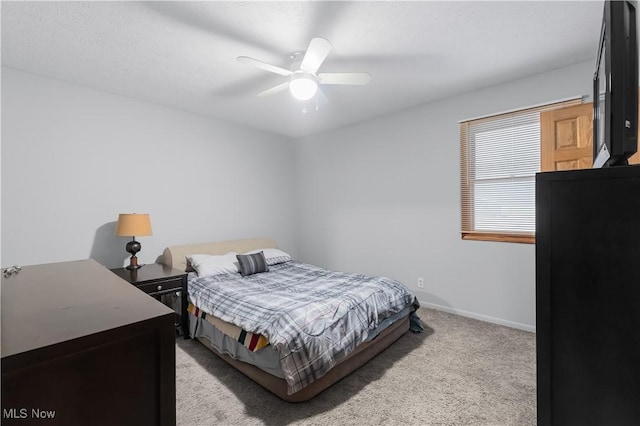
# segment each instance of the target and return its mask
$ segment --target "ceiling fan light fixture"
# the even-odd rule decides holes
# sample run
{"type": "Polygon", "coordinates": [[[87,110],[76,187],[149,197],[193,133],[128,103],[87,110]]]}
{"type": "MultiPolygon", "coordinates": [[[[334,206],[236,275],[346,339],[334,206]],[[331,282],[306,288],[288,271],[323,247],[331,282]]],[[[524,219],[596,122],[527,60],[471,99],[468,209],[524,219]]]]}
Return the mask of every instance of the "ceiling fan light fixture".
{"type": "Polygon", "coordinates": [[[294,98],[304,101],[312,98],[316,94],[318,87],[317,79],[311,74],[300,72],[295,72],[291,77],[289,85],[290,91],[294,98]]]}

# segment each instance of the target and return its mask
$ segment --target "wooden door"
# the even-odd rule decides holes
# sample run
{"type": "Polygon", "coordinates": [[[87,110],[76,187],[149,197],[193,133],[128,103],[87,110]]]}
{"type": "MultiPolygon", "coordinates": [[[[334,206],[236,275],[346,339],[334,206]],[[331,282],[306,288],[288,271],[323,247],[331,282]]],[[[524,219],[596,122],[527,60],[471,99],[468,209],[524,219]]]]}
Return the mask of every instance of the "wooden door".
{"type": "Polygon", "coordinates": [[[541,130],[541,171],[551,171],[577,169],[591,168],[593,159],[592,137],[592,126],[593,107],[592,103],[588,103],[542,112],[540,116],[541,130]]]}
{"type": "MultiPolygon", "coordinates": [[[[552,171],[591,168],[593,163],[593,124],[592,120],[593,114],[593,103],[587,103],[543,112],[540,116],[541,130],[541,171],[552,171]]],[[[628,159],[630,164],[640,164],[640,150],[628,159]]],[[[640,107],[639,109],[639,123],[640,121],[640,107]]]]}

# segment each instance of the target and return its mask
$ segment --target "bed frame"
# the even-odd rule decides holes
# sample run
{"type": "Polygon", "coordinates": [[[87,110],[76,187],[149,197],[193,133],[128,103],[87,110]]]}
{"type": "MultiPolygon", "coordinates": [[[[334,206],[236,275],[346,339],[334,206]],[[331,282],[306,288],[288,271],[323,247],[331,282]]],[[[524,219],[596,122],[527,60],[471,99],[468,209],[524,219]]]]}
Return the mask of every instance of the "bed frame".
{"type": "MultiPolygon", "coordinates": [[[[397,321],[379,334],[375,339],[360,345],[350,354],[341,360],[326,374],[301,390],[290,395],[287,394],[287,385],[284,379],[274,376],[250,364],[236,360],[226,354],[222,354],[215,349],[206,338],[197,338],[202,344],[231,365],[253,380],[285,401],[294,402],[302,402],[310,399],[366,363],[389,346],[409,330],[409,318],[405,317],[401,320],[397,321]]],[[[259,238],[209,243],[173,246],[165,248],[163,255],[163,264],[186,272],[187,266],[185,256],[192,254],[202,254],[221,255],[233,251],[240,253],[261,248],[277,248],[276,242],[270,238],[259,238]]]]}

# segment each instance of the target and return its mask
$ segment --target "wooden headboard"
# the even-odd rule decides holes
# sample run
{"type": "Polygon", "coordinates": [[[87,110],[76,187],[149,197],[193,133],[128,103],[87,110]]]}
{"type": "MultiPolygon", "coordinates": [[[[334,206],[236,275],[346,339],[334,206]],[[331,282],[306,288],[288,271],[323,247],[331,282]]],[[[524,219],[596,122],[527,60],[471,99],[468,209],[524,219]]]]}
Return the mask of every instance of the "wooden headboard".
{"type": "Polygon", "coordinates": [[[204,243],[170,246],[165,248],[163,254],[163,264],[181,271],[186,271],[187,266],[185,256],[195,254],[199,254],[222,255],[231,252],[244,253],[251,250],[266,248],[278,248],[275,240],[268,238],[257,238],[253,239],[232,240],[228,241],[204,243]]]}

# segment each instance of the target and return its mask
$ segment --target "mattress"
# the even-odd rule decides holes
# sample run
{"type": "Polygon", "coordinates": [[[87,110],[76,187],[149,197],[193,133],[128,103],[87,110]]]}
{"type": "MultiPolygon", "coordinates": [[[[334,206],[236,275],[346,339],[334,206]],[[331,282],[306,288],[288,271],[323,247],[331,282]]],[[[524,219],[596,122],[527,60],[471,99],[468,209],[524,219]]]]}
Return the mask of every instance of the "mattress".
{"type": "Polygon", "coordinates": [[[206,338],[212,347],[222,354],[226,354],[235,359],[253,365],[270,374],[280,378],[284,378],[280,363],[280,358],[278,353],[273,346],[269,345],[256,352],[250,350],[234,338],[225,334],[220,330],[209,322],[190,313],[189,315],[190,323],[190,337],[195,338],[206,338]]]}
{"type": "MultiPolygon", "coordinates": [[[[201,317],[197,317],[189,313],[190,337],[199,339],[206,338],[210,346],[217,350],[220,354],[225,354],[236,360],[253,365],[266,372],[276,377],[284,379],[284,374],[281,367],[279,353],[273,346],[269,345],[257,351],[252,351],[235,338],[226,334],[210,322],[201,317]]],[[[386,319],[375,329],[371,331],[365,342],[369,342],[374,339],[382,332],[397,321],[407,317],[412,311],[411,306],[406,308],[386,319]]]]}

